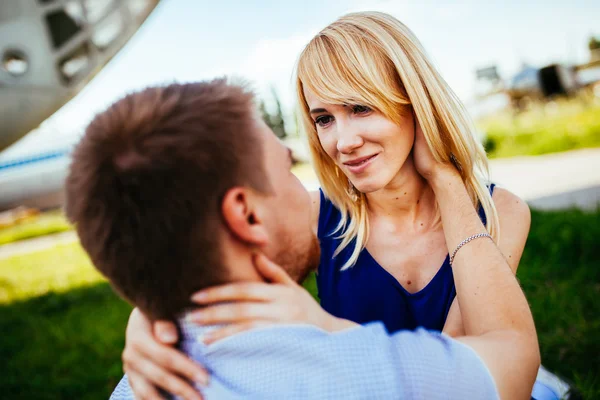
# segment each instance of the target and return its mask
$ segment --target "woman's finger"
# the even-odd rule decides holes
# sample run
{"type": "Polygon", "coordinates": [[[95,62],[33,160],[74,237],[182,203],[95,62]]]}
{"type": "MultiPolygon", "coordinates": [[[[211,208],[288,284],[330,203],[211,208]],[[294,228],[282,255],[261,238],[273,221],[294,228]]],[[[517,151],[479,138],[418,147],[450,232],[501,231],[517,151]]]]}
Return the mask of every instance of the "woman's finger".
{"type": "Polygon", "coordinates": [[[162,343],[172,345],[176,343],[178,339],[178,335],[177,330],[175,324],[169,321],[156,321],[153,325],[154,336],[162,343]]]}
{"type": "Polygon", "coordinates": [[[189,313],[188,317],[191,322],[201,325],[213,325],[237,323],[244,323],[252,320],[279,321],[283,319],[281,307],[271,303],[252,303],[232,302],[234,303],[219,304],[206,307],[189,313]]]}
{"type": "Polygon", "coordinates": [[[254,258],[254,263],[257,269],[262,276],[269,282],[282,284],[287,285],[295,285],[297,284],[287,273],[284,269],[275,263],[268,259],[265,255],[261,254],[257,254],[254,258]]]}
{"type": "Polygon", "coordinates": [[[203,342],[208,345],[225,338],[236,334],[242,332],[260,327],[272,325],[273,324],[269,322],[259,321],[249,321],[241,323],[229,325],[221,328],[216,329],[205,334],[202,339],[203,342]]]}
{"type": "Polygon", "coordinates": [[[132,371],[127,376],[129,384],[134,394],[136,400],[161,400],[163,399],[156,388],[146,380],[140,375],[132,371]]]}
{"type": "Polygon", "coordinates": [[[200,291],[194,294],[190,299],[195,303],[203,305],[231,301],[251,301],[260,302],[271,301],[278,292],[276,287],[270,284],[254,282],[236,283],[211,287],[200,291]]]}
{"type": "MultiPolygon", "coordinates": [[[[169,371],[173,375],[177,374],[201,385],[206,386],[209,380],[209,374],[204,368],[192,360],[186,355],[179,350],[153,342],[143,344],[136,342],[131,343],[131,348],[126,348],[123,355],[124,361],[134,369],[139,371],[147,364],[159,365],[162,370],[169,371]]],[[[152,381],[155,384],[162,388],[166,389],[160,382],[152,381]]]]}
{"type": "Polygon", "coordinates": [[[147,386],[153,384],[174,395],[176,395],[188,400],[202,400],[202,396],[190,384],[180,377],[176,376],[152,363],[136,363],[135,372],[133,374],[135,381],[134,386],[148,392],[147,386]]]}

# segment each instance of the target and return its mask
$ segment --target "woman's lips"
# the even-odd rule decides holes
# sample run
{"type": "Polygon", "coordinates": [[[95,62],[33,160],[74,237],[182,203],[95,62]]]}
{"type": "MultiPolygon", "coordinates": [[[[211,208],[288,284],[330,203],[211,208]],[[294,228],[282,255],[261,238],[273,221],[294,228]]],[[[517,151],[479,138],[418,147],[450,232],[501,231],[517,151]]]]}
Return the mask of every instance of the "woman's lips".
{"type": "Polygon", "coordinates": [[[373,161],[379,154],[377,154],[370,156],[344,163],[346,167],[351,173],[356,174],[362,173],[373,161]]]}

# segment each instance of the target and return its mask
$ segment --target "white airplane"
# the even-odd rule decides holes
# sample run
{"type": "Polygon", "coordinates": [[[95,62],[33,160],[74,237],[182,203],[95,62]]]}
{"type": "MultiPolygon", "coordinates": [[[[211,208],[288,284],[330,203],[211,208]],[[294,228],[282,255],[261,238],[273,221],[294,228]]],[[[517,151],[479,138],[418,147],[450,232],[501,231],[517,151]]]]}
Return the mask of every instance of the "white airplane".
{"type": "MultiPolygon", "coordinates": [[[[56,207],[62,205],[62,189],[67,170],[72,143],[61,143],[61,137],[46,129],[43,145],[38,145],[38,150],[26,149],[19,143],[9,148],[12,144],[34,130],[26,139],[45,129],[43,122],[53,115],[84,89],[92,79],[124,46],[156,7],[160,0],[72,0],[12,1],[0,3],[0,126],[0,210],[22,205],[40,208],[56,207]]],[[[69,120],[67,126],[73,126],[69,120]]]]}

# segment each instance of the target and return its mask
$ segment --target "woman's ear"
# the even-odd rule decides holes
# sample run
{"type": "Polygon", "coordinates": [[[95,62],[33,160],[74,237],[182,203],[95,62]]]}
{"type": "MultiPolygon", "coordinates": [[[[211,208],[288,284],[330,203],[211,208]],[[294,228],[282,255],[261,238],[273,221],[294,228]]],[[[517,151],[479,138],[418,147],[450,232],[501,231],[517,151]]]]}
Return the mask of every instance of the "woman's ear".
{"type": "Polygon", "coordinates": [[[264,245],[268,242],[268,234],[264,223],[258,215],[257,211],[258,207],[258,198],[251,190],[241,187],[236,187],[227,191],[222,202],[222,213],[226,226],[232,234],[242,241],[250,244],[259,246],[264,245]]]}

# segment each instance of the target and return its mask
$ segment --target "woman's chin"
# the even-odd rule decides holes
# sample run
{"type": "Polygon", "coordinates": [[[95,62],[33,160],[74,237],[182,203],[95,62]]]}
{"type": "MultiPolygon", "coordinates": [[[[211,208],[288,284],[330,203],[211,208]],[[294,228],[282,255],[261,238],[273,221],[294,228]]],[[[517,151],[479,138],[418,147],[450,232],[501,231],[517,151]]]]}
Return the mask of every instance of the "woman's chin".
{"type": "Polygon", "coordinates": [[[364,183],[366,184],[355,185],[355,188],[360,192],[364,194],[369,194],[381,189],[381,185],[380,185],[373,183],[364,183]]]}

